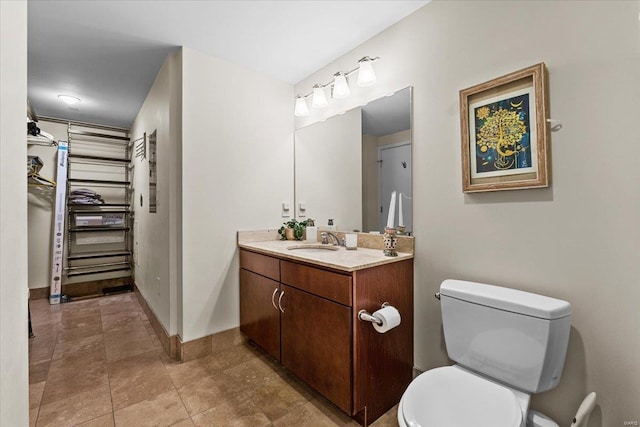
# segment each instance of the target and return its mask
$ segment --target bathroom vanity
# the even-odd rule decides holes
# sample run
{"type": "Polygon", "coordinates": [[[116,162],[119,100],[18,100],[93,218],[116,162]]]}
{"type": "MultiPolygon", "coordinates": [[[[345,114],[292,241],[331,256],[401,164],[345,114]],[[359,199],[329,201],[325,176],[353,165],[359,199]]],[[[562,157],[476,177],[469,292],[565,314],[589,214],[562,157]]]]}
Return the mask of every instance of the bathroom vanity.
{"type": "Polygon", "coordinates": [[[286,248],[300,242],[270,241],[240,244],[240,329],[248,338],[266,351],[290,371],[363,425],[368,425],[398,403],[403,392],[412,379],[413,359],[413,254],[401,252],[398,257],[385,257],[381,250],[361,248],[352,252],[341,247],[338,251],[317,250],[290,250],[286,248]],[[382,334],[377,332],[370,322],[358,319],[360,309],[373,314],[385,301],[398,309],[402,318],[400,325],[382,334]]]}

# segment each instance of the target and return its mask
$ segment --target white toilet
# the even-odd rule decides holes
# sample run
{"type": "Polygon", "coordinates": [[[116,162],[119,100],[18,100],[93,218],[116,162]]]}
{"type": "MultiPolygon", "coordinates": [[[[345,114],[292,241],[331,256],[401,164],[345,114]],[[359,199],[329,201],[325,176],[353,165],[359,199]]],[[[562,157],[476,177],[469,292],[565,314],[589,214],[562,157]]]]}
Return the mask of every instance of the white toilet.
{"type": "Polygon", "coordinates": [[[432,369],[415,378],[405,392],[398,407],[398,422],[401,427],[491,427],[558,426],[551,419],[539,413],[528,413],[530,394],[549,390],[557,386],[562,373],[569,338],[571,306],[568,302],[522,291],[484,284],[454,280],[445,280],[440,288],[444,336],[449,357],[458,364],[432,369]]]}

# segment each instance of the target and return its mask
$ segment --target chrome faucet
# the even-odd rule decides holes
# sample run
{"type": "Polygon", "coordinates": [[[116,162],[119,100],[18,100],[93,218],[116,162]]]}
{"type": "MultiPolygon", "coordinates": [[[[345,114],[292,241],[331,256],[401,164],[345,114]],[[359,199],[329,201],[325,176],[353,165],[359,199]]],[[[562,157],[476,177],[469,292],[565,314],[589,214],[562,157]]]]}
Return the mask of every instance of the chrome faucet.
{"type": "Polygon", "coordinates": [[[332,242],[333,246],[339,246],[341,245],[340,240],[336,235],[330,232],[322,232],[321,234],[322,244],[328,244],[328,239],[329,235],[332,239],[332,242]]]}

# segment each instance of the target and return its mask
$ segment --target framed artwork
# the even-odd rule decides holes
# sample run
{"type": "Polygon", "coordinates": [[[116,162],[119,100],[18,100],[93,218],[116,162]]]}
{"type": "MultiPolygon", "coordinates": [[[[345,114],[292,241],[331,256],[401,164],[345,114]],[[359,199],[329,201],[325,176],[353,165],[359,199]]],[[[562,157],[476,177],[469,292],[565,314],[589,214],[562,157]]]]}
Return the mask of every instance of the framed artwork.
{"type": "Polygon", "coordinates": [[[533,188],[548,187],[549,181],[547,105],[547,80],[545,63],[535,65],[460,91],[463,193],[533,188]]]}

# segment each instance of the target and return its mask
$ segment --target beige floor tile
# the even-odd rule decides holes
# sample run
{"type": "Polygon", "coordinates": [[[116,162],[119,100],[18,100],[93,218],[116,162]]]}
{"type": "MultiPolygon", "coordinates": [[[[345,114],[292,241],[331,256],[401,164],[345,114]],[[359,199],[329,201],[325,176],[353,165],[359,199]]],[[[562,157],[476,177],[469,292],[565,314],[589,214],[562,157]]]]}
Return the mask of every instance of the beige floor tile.
{"type": "Polygon", "coordinates": [[[177,423],[172,425],[171,427],[193,427],[194,425],[194,424],[190,417],[189,419],[183,420],[177,423]]]}
{"type": "Polygon", "coordinates": [[[388,411],[371,425],[371,427],[397,427],[398,425],[397,415],[398,405],[396,405],[388,411]]]}
{"type": "Polygon", "coordinates": [[[114,427],[115,423],[114,422],[113,412],[108,413],[78,425],[75,427],[114,427]]]}
{"type": "Polygon", "coordinates": [[[100,305],[100,311],[102,315],[106,315],[120,313],[140,313],[141,309],[138,303],[133,301],[124,301],[119,303],[106,304],[100,305]]]}
{"type": "Polygon", "coordinates": [[[156,348],[151,340],[148,336],[146,337],[142,337],[136,340],[122,342],[120,341],[105,344],[107,360],[111,362],[131,357],[136,355],[152,351],[156,348]]]}
{"type": "Polygon", "coordinates": [[[102,361],[93,355],[86,355],[75,360],[71,359],[61,359],[54,362],[51,367],[44,390],[42,401],[42,405],[47,404],[64,399],[71,396],[91,390],[99,386],[108,386],[108,380],[106,362],[102,361]]]}
{"type": "Polygon", "coordinates": [[[150,338],[148,333],[144,326],[138,326],[129,328],[125,328],[114,331],[105,331],[104,336],[104,340],[106,345],[111,346],[118,343],[142,340],[150,338]]]}
{"type": "Polygon", "coordinates": [[[136,301],[135,297],[133,293],[124,293],[122,294],[114,295],[104,298],[99,298],[98,300],[100,307],[114,304],[120,304],[126,302],[136,301]]]}
{"type": "Polygon", "coordinates": [[[235,400],[240,399],[242,395],[247,395],[249,390],[236,379],[222,372],[218,372],[217,374],[189,383],[178,389],[178,392],[190,415],[198,414],[223,402],[229,400],[235,400]]]}
{"type": "Polygon", "coordinates": [[[56,332],[53,336],[49,336],[41,334],[33,338],[29,339],[29,363],[33,364],[45,361],[51,360],[56,344],[56,332]]]}
{"type": "Polygon", "coordinates": [[[103,331],[107,332],[111,332],[119,330],[137,326],[142,325],[141,314],[137,312],[133,312],[131,313],[127,312],[121,313],[102,315],[102,323],[103,331]]]}
{"type": "Polygon", "coordinates": [[[281,378],[275,377],[265,384],[255,388],[250,388],[248,392],[253,403],[272,421],[279,419],[297,407],[308,402],[311,396],[297,390],[290,384],[281,378]]]}
{"type": "Polygon", "coordinates": [[[254,359],[225,370],[224,372],[240,381],[243,384],[248,387],[255,389],[262,387],[279,378],[281,373],[274,365],[262,359],[253,358],[254,359]]]}
{"type": "Polygon", "coordinates": [[[164,393],[175,389],[171,380],[164,367],[162,367],[162,371],[147,373],[128,378],[122,378],[110,381],[112,400],[114,410],[124,408],[138,402],[149,399],[164,393]]]}
{"type": "Polygon", "coordinates": [[[312,401],[297,407],[281,418],[273,422],[273,427],[329,427],[353,425],[358,425],[345,415],[339,415],[327,410],[323,405],[317,401],[312,401]]]}
{"type": "Polygon", "coordinates": [[[36,426],[37,416],[38,418],[39,408],[37,407],[29,410],[29,426],[32,427],[36,426]]]}
{"type": "Polygon", "coordinates": [[[82,327],[70,328],[62,329],[57,335],[56,341],[59,343],[64,343],[71,342],[96,335],[102,334],[103,332],[101,323],[97,323],[95,324],[87,325],[86,327],[82,327]]]}
{"type": "Polygon", "coordinates": [[[189,418],[186,410],[177,392],[174,390],[149,399],[145,400],[114,412],[116,426],[122,426],[126,427],[133,426],[139,427],[152,426],[169,426],[183,420],[189,418]]]}
{"type": "Polygon", "coordinates": [[[238,346],[244,343],[244,340],[240,332],[239,328],[232,328],[232,329],[218,333],[212,336],[212,350],[213,354],[238,346]]]}
{"type": "Polygon", "coordinates": [[[57,426],[66,427],[85,422],[99,416],[112,412],[111,397],[108,385],[104,385],[81,393],[70,396],[52,403],[42,405],[40,411],[36,425],[39,427],[50,426],[57,426]]]}
{"type": "Polygon", "coordinates": [[[63,315],[60,323],[63,329],[69,329],[81,327],[89,327],[101,324],[102,320],[100,314],[98,313],[79,317],[65,317],[63,313],[63,315]]]}
{"type": "Polygon", "coordinates": [[[175,386],[179,388],[185,385],[198,380],[215,374],[220,371],[216,358],[212,355],[183,363],[177,362],[169,362],[164,364],[175,386]]]}
{"type": "Polygon", "coordinates": [[[198,426],[253,427],[259,427],[272,425],[269,420],[246,396],[242,398],[224,402],[206,411],[192,417],[193,423],[198,426]]]}
{"type": "Polygon", "coordinates": [[[166,370],[158,352],[154,350],[116,361],[107,362],[107,367],[111,381],[129,378],[141,375],[146,373],[151,374],[158,372],[162,372],[166,373],[166,370]]]}
{"type": "Polygon", "coordinates": [[[232,367],[255,359],[260,357],[259,350],[258,350],[247,345],[239,345],[220,352],[215,353],[215,356],[221,369],[227,369],[232,367]]]}
{"type": "Polygon", "coordinates": [[[47,379],[51,363],[50,359],[49,361],[45,361],[33,364],[29,363],[29,383],[32,384],[38,383],[44,381],[47,379]]]}
{"type": "Polygon", "coordinates": [[[52,360],[50,369],[55,373],[60,373],[65,372],[70,375],[75,374],[88,367],[101,366],[106,365],[106,355],[104,349],[102,349],[92,352],[82,353],[74,356],[65,358],[52,360]]]}
{"type": "Polygon", "coordinates": [[[40,406],[46,382],[42,381],[29,386],[29,409],[37,408],[40,406]]]}
{"type": "Polygon", "coordinates": [[[84,354],[104,351],[105,345],[102,333],[71,341],[55,343],[56,344],[52,358],[53,360],[77,357],[84,354]]]}
{"type": "MultiPolygon", "coordinates": [[[[236,328],[213,337],[214,354],[185,363],[176,362],[164,353],[150,323],[131,293],[53,306],[45,300],[32,306],[32,316],[39,321],[36,339],[30,340],[30,425],[90,426],[95,427],[160,425],[191,426],[195,425],[214,426],[357,426],[355,422],[303,383],[288,373],[275,361],[246,341],[236,328]],[[93,338],[99,336],[104,346],[91,347],[100,340],[93,338]]],[[[375,422],[372,427],[396,427],[396,406],[375,422]]]]}

